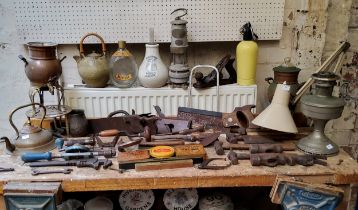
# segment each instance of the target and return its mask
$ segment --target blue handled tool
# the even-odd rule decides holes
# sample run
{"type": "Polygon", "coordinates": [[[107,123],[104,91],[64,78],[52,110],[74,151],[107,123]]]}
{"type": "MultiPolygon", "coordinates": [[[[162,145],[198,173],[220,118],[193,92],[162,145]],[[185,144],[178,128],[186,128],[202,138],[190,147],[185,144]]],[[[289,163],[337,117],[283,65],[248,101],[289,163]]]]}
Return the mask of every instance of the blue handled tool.
{"type": "Polygon", "coordinates": [[[24,153],[21,155],[21,159],[25,162],[32,162],[42,160],[51,160],[55,158],[63,158],[67,160],[74,159],[92,158],[95,156],[103,156],[107,158],[110,158],[116,155],[116,154],[115,150],[107,150],[105,151],[91,152],[71,153],[66,153],[54,154],[50,152],[42,153],[35,153],[27,152],[29,153],[24,153]]]}

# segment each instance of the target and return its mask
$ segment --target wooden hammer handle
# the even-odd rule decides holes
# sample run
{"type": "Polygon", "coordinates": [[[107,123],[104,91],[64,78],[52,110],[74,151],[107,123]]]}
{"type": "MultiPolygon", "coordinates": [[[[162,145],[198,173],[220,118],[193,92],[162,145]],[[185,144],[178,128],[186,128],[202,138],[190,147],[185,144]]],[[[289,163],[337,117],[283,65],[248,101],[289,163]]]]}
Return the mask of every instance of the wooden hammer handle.
{"type": "Polygon", "coordinates": [[[119,135],[119,130],[115,129],[110,129],[108,130],[104,130],[100,132],[99,131],[99,136],[103,137],[116,136],[118,133],[119,135]]]}

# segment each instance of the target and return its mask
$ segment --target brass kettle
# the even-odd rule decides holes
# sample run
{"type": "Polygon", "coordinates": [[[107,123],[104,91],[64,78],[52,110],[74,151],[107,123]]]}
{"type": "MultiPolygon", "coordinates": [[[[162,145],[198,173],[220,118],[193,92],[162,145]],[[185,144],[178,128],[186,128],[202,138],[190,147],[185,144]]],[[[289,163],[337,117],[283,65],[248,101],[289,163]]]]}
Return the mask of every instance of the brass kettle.
{"type": "Polygon", "coordinates": [[[78,70],[81,77],[87,87],[96,88],[101,88],[106,86],[109,79],[109,67],[108,60],[106,56],[106,47],[104,41],[102,37],[95,33],[87,33],[80,41],[80,56],[73,56],[77,63],[78,70]],[[101,42],[102,46],[102,52],[101,54],[93,52],[89,54],[85,55],[84,53],[83,44],[84,39],[89,36],[94,36],[98,38],[101,42]]]}
{"type": "Polygon", "coordinates": [[[16,148],[20,152],[33,151],[40,152],[44,152],[49,151],[55,148],[55,144],[52,133],[48,130],[42,128],[42,123],[45,117],[46,113],[46,108],[42,105],[38,103],[32,103],[18,107],[11,112],[9,116],[9,120],[10,124],[14,129],[16,133],[16,137],[11,141],[6,137],[2,137],[1,139],[5,140],[7,152],[14,152],[16,148]],[[41,107],[43,111],[43,115],[40,123],[40,127],[32,125],[29,116],[27,121],[21,129],[20,132],[13,122],[12,117],[15,112],[23,108],[30,106],[34,106],[37,105],[41,107]]]}

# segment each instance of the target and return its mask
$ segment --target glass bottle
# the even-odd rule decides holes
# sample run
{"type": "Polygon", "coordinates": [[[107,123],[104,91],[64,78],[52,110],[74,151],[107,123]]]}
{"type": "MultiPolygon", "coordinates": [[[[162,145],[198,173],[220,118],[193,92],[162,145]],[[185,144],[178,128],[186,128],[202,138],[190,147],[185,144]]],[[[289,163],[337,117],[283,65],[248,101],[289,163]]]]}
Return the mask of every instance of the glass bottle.
{"type": "Polygon", "coordinates": [[[112,84],[116,86],[116,87],[123,88],[131,87],[136,80],[137,78],[138,71],[138,67],[133,56],[126,48],[126,42],[124,41],[119,41],[119,44],[118,42],[119,47],[117,51],[112,55],[110,62],[110,77],[112,84]]]}

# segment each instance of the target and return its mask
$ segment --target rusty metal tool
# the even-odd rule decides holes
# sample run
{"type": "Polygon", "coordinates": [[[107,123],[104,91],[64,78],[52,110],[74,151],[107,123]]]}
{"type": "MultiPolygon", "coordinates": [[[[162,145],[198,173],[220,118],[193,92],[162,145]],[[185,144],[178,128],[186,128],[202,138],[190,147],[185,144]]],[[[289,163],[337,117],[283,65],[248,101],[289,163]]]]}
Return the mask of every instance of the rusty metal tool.
{"type": "Polygon", "coordinates": [[[56,173],[69,174],[74,170],[72,169],[65,169],[49,170],[40,170],[34,169],[36,170],[32,170],[31,174],[34,176],[36,176],[42,174],[52,174],[56,173]]]}
{"type": "Polygon", "coordinates": [[[230,129],[230,133],[233,133],[241,135],[245,135],[247,134],[246,129],[247,128],[243,128],[238,126],[231,126],[230,129]]]}
{"type": "Polygon", "coordinates": [[[129,141],[120,143],[118,146],[118,151],[124,151],[125,148],[140,144],[142,141],[142,139],[140,138],[138,139],[132,139],[129,141]]]}
{"type": "Polygon", "coordinates": [[[257,128],[259,127],[253,124],[252,123],[252,122],[255,117],[256,116],[252,113],[252,109],[256,107],[255,105],[247,105],[240,107],[236,107],[232,113],[223,113],[223,126],[226,127],[231,127],[238,126],[242,128],[257,128]]]}
{"type": "Polygon", "coordinates": [[[215,141],[214,146],[215,151],[217,155],[224,155],[225,153],[223,147],[223,142],[219,141],[215,141]]]}
{"type": "Polygon", "coordinates": [[[237,135],[229,133],[227,133],[226,136],[227,141],[231,143],[235,143],[235,144],[239,141],[243,140],[245,144],[275,144],[280,142],[275,141],[270,138],[263,136],[255,136],[241,135],[237,135]]]}
{"type": "Polygon", "coordinates": [[[145,141],[141,141],[139,145],[142,146],[146,147],[159,146],[169,146],[184,145],[185,143],[186,142],[182,140],[178,140],[172,139],[174,140],[170,140],[164,141],[166,140],[158,141],[147,142],[145,141]]]}
{"type": "Polygon", "coordinates": [[[251,144],[249,149],[251,154],[260,153],[282,153],[284,150],[282,146],[281,145],[271,144],[251,144]]]}
{"type": "MultiPolygon", "coordinates": [[[[216,66],[219,72],[219,84],[222,85],[236,83],[236,71],[233,67],[233,63],[236,59],[230,59],[231,55],[225,55],[218,63],[216,66]],[[223,79],[223,76],[222,71],[224,68],[224,66],[227,71],[229,75],[229,79],[223,79]]],[[[208,75],[204,76],[202,72],[197,72],[194,74],[196,81],[197,82],[192,85],[196,88],[200,89],[205,88],[212,87],[216,85],[217,75],[215,71],[216,70],[212,70],[208,75]]]]}
{"type": "MultiPolygon", "coordinates": [[[[145,129],[144,132],[143,136],[146,141],[146,142],[150,142],[153,140],[158,141],[156,142],[163,141],[180,140],[193,142],[195,141],[199,141],[201,145],[207,146],[209,145],[216,140],[220,135],[221,134],[217,132],[215,133],[206,133],[198,135],[181,134],[167,135],[151,135],[151,133],[149,129],[145,129]]],[[[201,130],[201,128],[198,128],[198,130],[201,130]]]]}
{"type": "Polygon", "coordinates": [[[286,164],[291,166],[296,165],[311,166],[315,164],[326,165],[328,164],[324,161],[319,158],[321,157],[316,157],[312,155],[291,155],[279,153],[260,153],[256,154],[244,153],[238,153],[238,159],[241,160],[249,159],[251,163],[252,166],[265,166],[274,167],[278,165],[286,165],[286,164]]]}
{"type": "Polygon", "coordinates": [[[110,158],[116,155],[116,152],[113,150],[103,150],[105,151],[91,152],[71,153],[66,153],[54,154],[50,152],[42,153],[33,153],[29,152],[21,154],[21,159],[25,162],[32,162],[40,160],[51,160],[54,158],[63,158],[68,160],[71,159],[91,158],[92,158],[96,156],[102,156],[110,158]]]}
{"type": "Polygon", "coordinates": [[[229,153],[228,153],[227,157],[230,161],[232,165],[237,165],[239,164],[238,159],[237,153],[232,150],[232,148],[231,148],[229,153]]]}
{"type": "Polygon", "coordinates": [[[14,168],[10,168],[0,167],[0,172],[6,172],[15,171],[15,169],[14,168]]]}
{"type": "Polygon", "coordinates": [[[178,107],[178,114],[176,118],[184,120],[193,120],[193,123],[204,125],[206,128],[210,128],[221,131],[228,131],[231,127],[254,128],[258,127],[251,123],[255,116],[251,111],[256,105],[247,105],[242,107],[236,107],[232,113],[226,113],[211,111],[204,110],[185,107],[178,107]]]}
{"type": "Polygon", "coordinates": [[[225,165],[209,165],[212,161],[221,160],[227,161],[226,160],[226,158],[210,158],[205,160],[200,164],[198,166],[199,169],[204,169],[219,170],[224,169],[232,165],[230,164],[232,163],[229,163],[225,165]]]}
{"type": "Polygon", "coordinates": [[[142,163],[151,163],[162,162],[166,162],[182,160],[193,160],[194,165],[195,164],[202,163],[203,161],[203,157],[172,157],[168,158],[153,158],[141,160],[127,161],[122,161],[118,160],[119,168],[120,169],[133,169],[135,168],[135,164],[142,163]]]}
{"type": "Polygon", "coordinates": [[[59,161],[45,161],[35,162],[29,163],[29,166],[32,167],[41,167],[60,166],[76,166],[80,168],[81,167],[88,167],[93,168],[97,170],[99,169],[101,165],[102,165],[104,169],[105,169],[112,165],[112,161],[108,159],[101,159],[95,158],[91,158],[89,159],[79,159],[75,160],[59,161]]]}
{"type": "Polygon", "coordinates": [[[98,135],[94,135],[94,138],[97,143],[99,147],[115,147],[115,146],[117,143],[120,137],[120,135],[118,135],[118,134],[114,136],[113,140],[110,142],[108,142],[104,143],[100,137],[99,135],[100,135],[99,133],[98,135]]]}
{"type": "Polygon", "coordinates": [[[176,133],[184,135],[193,133],[198,132],[203,132],[205,130],[205,126],[204,125],[200,125],[196,127],[190,129],[190,128],[182,130],[176,133]]]}
{"type": "Polygon", "coordinates": [[[130,115],[123,115],[125,116],[110,117],[104,118],[88,119],[89,127],[91,132],[94,133],[98,133],[104,130],[115,129],[125,131],[129,134],[137,134],[143,132],[145,126],[149,126],[152,132],[155,133],[157,130],[156,122],[159,118],[155,116],[150,116],[130,115]]]}
{"type": "Polygon", "coordinates": [[[82,139],[70,140],[65,141],[67,140],[65,139],[64,145],[68,147],[68,146],[72,146],[76,144],[83,145],[87,145],[94,146],[96,143],[93,138],[80,138],[82,139]]]}
{"type": "Polygon", "coordinates": [[[192,128],[192,121],[190,120],[182,120],[174,118],[165,117],[165,116],[164,112],[163,114],[160,107],[158,106],[154,106],[154,108],[156,111],[159,118],[156,122],[157,130],[157,134],[172,133],[178,133],[183,130],[192,128]]]}
{"type": "Polygon", "coordinates": [[[207,128],[212,128],[216,130],[222,130],[223,128],[222,117],[222,113],[220,112],[210,111],[197,109],[185,107],[179,107],[178,110],[177,118],[183,120],[192,120],[194,124],[199,124],[203,125],[207,128]]]}
{"type": "MultiPolygon", "coordinates": [[[[173,133],[177,133],[185,129],[190,129],[191,127],[191,121],[189,120],[185,120],[170,118],[161,118],[157,120],[155,125],[156,125],[157,130],[156,131],[157,134],[173,133]]],[[[152,133],[154,133],[153,131],[152,133]]]]}
{"type": "Polygon", "coordinates": [[[164,114],[159,106],[155,105],[153,106],[158,116],[158,117],[163,118],[165,118],[165,114],[164,114]]]}
{"type": "MultiPolygon", "coordinates": [[[[235,150],[250,150],[252,145],[258,146],[260,151],[268,151],[271,150],[272,145],[278,146],[282,148],[283,151],[292,151],[296,150],[296,145],[293,143],[287,143],[269,144],[248,144],[240,143],[234,144],[228,143],[230,144],[223,144],[223,148],[226,150],[228,150],[231,148],[235,150]]],[[[265,152],[267,153],[269,152],[265,152]]]]}

